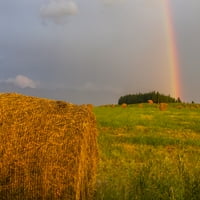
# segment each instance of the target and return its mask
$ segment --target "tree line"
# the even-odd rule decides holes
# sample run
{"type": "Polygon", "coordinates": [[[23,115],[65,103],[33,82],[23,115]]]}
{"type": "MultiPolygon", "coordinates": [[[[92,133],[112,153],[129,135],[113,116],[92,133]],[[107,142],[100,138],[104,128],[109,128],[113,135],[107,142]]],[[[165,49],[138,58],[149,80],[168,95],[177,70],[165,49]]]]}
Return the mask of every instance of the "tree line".
{"type": "Polygon", "coordinates": [[[118,101],[119,106],[120,105],[124,103],[129,104],[145,103],[149,101],[147,100],[151,100],[155,103],[180,103],[181,101],[179,97],[177,99],[172,97],[169,95],[160,94],[159,92],[153,91],[154,92],[142,93],[134,94],[130,94],[123,96],[120,97],[118,101]]]}

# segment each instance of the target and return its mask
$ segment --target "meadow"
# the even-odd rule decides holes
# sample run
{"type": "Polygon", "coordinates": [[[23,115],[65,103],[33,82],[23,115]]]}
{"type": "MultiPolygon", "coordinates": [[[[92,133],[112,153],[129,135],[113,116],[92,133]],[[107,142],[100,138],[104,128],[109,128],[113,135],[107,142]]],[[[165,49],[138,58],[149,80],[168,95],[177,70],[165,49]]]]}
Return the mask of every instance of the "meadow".
{"type": "Polygon", "coordinates": [[[77,106],[63,102],[23,96],[16,94],[1,94],[0,99],[0,173],[0,199],[5,200],[51,199],[112,200],[200,200],[200,104],[164,104],[160,106],[156,104],[140,104],[117,106],[110,105],[94,107],[90,105],[77,106]],[[98,130],[98,137],[96,138],[96,130],[98,130]]]}
{"type": "Polygon", "coordinates": [[[100,157],[99,162],[96,187],[95,200],[200,200],[200,105],[196,104],[169,104],[166,111],[160,111],[157,104],[135,104],[124,108],[120,106],[103,106],[95,107],[94,110],[97,120],[98,132],[98,141],[100,157]]]}

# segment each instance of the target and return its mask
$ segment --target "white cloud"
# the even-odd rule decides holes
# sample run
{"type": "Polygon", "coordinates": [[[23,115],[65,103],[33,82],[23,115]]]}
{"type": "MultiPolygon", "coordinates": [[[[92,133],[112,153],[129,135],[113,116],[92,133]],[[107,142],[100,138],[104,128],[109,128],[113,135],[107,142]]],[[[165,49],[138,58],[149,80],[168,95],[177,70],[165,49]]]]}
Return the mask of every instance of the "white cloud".
{"type": "Polygon", "coordinates": [[[74,1],[70,0],[50,0],[47,4],[42,6],[40,10],[40,14],[42,18],[48,20],[52,21],[56,23],[61,23],[67,16],[71,16],[79,14],[78,13],[78,7],[76,3],[74,1]]]}
{"type": "Polygon", "coordinates": [[[37,87],[39,83],[36,81],[34,81],[27,77],[22,75],[18,75],[14,78],[10,78],[5,81],[6,83],[10,83],[14,84],[14,85],[19,87],[22,88],[30,87],[31,88],[35,88],[37,87]]]}

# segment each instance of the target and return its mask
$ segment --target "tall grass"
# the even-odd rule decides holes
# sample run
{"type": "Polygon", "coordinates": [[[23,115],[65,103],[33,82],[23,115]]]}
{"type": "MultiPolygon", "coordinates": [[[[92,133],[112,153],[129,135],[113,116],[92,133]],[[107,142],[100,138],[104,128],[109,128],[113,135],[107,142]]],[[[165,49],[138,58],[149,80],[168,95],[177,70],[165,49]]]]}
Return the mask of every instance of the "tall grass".
{"type": "Polygon", "coordinates": [[[142,104],[142,106],[134,105],[126,108],[118,107],[98,107],[94,108],[98,124],[99,135],[98,139],[100,152],[100,159],[98,172],[95,199],[98,200],[187,200],[200,200],[200,109],[199,105],[181,104],[169,104],[165,111],[161,111],[157,105],[142,104]]]}

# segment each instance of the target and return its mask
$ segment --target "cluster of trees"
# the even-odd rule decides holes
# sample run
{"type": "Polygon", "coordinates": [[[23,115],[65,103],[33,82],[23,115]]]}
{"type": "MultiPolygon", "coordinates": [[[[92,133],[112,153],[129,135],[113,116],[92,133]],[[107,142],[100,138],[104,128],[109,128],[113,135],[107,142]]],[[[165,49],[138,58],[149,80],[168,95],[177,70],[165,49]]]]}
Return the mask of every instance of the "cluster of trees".
{"type": "Polygon", "coordinates": [[[174,103],[181,102],[180,98],[175,99],[169,95],[160,94],[159,92],[154,91],[152,92],[146,93],[130,94],[123,96],[120,97],[118,101],[119,106],[120,105],[124,103],[129,104],[145,103],[149,101],[147,100],[151,100],[155,103],[174,103]]]}

